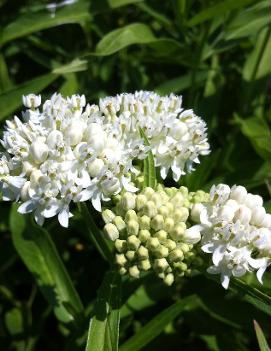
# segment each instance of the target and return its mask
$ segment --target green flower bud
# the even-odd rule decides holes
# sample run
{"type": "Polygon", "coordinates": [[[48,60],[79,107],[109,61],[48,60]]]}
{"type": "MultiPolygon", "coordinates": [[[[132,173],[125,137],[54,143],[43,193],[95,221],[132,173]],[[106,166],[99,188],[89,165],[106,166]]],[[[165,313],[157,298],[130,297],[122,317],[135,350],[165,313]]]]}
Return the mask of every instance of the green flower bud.
{"type": "Polygon", "coordinates": [[[158,248],[160,244],[158,239],[156,238],[150,238],[147,243],[147,247],[151,250],[153,250],[157,248],[157,246],[158,248]]]}
{"type": "Polygon", "coordinates": [[[127,224],[127,231],[128,235],[138,235],[139,229],[139,224],[138,222],[134,220],[130,220],[127,224]]]}
{"type": "Polygon", "coordinates": [[[147,230],[143,230],[145,229],[141,230],[140,229],[139,234],[138,236],[141,242],[144,243],[148,241],[151,236],[150,232],[147,230]]]}
{"type": "Polygon", "coordinates": [[[159,272],[163,272],[167,269],[169,265],[166,259],[164,258],[159,258],[154,260],[154,269],[158,271],[159,272]]]}
{"type": "Polygon", "coordinates": [[[178,248],[182,250],[184,254],[188,253],[190,251],[190,247],[189,245],[185,243],[180,243],[182,244],[178,244],[178,248]]]}
{"type": "Polygon", "coordinates": [[[163,280],[166,285],[171,286],[173,284],[174,280],[174,275],[171,273],[170,273],[166,275],[163,280]]]}
{"type": "Polygon", "coordinates": [[[122,206],[124,210],[134,209],[136,204],[136,196],[134,194],[127,192],[122,197],[121,202],[121,206],[122,206]]]}
{"type": "Polygon", "coordinates": [[[169,260],[172,262],[182,261],[184,259],[184,255],[182,251],[183,250],[181,250],[177,248],[173,250],[169,253],[169,260]]]}
{"type": "Polygon", "coordinates": [[[146,187],[143,191],[143,193],[149,200],[154,193],[155,193],[154,189],[153,189],[150,187],[146,187]]]}
{"type": "Polygon", "coordinates": [[[174,240],[180,240],[184,234],[186,229],[186,224],[183,222],[179,222],[181,223],[178,223],[170,233],[171,238],[174,240]]]}
{"type": "Polygon", "coordinates": [[[116,216],[113,221],[114,224],[121,233],[126,227],[126,225],[121,216],[116,216]]]}
{"type": "Polygon", "coordinates": [[[168,239],[162,244],[170,250],[168,251],[171,251],[175,249],[177,245],[176,246],[176,242],[170,239],[168,239]]]}
{"type": "Polygon", "coordinates": [[[170,202],[167,202],[165,205],[167,208],[170,216],[172,214],[174,210],[174,205],[170,202]]]}
{"type": "Polygon", "coordinates": [[[154,202],[158,207],[162,205],[162,199],[160,195],[158,194],[160,193],[155,193],[151,196],[150,200],[154,202]]]}
{"type": "Polygon", "coordinates": [[[170,201],[175,207],[178,206],[182,206],[182,203],[183,205],[185,199],[183,195],[179,192],[175,194],[174,197],[172,197],[170,201]]]}
{"type": "Polygon", "coordinates": [[[136,212],[133,210],[128,210],[125,216],[125,222],[127,222],[131,220],[133,220],[137,221],[138,219],[136,212]]]}
{"type": "Polygon", "coordinates": [[[141,259],[146,259],[150,256],[149,255],[148,249],[144,246],[140,246],[138,249],[137,254],[140,260],[141,259]]]}
{"type": "Polygon", "coordinates": [[[175,262],[173,265],[174,269],[179,273],[187,271],[187,267],[188,268],[186,263],[182,262],[175,262]]]}
{"type": "Polygon", "coordinates": [[[151,263],[150,263],[149,259],[145,259],[140,261],[139,262],[138,264],[140,269],[144,271],[148,271],[151,267],[151,263]]]}
{"type": "Polygon", "coordinates": [[[137,266],[133,266],[129,268],[129,273],[131,277],[135,278],[139,278],[140,274],[140,272],[137,266]]]}
{"type": "Polygon", "coordinates": [[[164,279],[166,275],[164,272],[161,272],[157,274],[159,278],[164,279]]]}
{"type": "Polygon", "coordinates": [[[166,231],[162,230],[159,231],[154,234],[154,237],[158,238],[159,242],[160,242],[164,243],[167,239],[168,234],[167,233],[166,231]]]}
{"type": "Polygon", "coordinates": [[[123,267],[120,267],[119,270],[120,275],[123,275],[127,273],[127,269],[123,267]]]}
{"type": "Polygon", "coordinates": [[[168,248],[162,245],[161,245],[157,247],[154,252],[155,257],[159,258],[163,258],[168,256],[169,252],[168,248]]]}
{"type": "Polygon", "coordinates": [[[143,210],[144,214],[150,217],[150,218],[154,217],[157,213],[157,209],[155,203],[153,201],[149,201],[144,205],[143,210]]]}
{"type": "Polygon", "coordinates": [[[173,187],[169,188],[165,188],[165,190],[166,194],[170,197],[173,197],[177,192],[177,188],[173,187]]]}
{"type": "Polygon", "coordinates": [[[148,200],[146,196],[142,194],[139,194],[136,198],[136,208],[138,211],[142,209],[147,202],[148,200]]]}
{"type": "Polygon", "coordinates": [[[151,223],[151,228],[152,228],[156,231],[163,229],[164,225],[164,220],[162,215],[157,214],[156,216],[152,218],[151,223]]]}
{"type": "Polygon", "coordinates": [[[115,242],[115,246],[118,252],[122,253],[126,251],[127,247],[127,245],[126,240],[122,240],[118,239],[115,242]]]}
{"type": "Polygon", "coordinates": [[[133,235],[132,235],[127,238],[128,247],[134,250],[137,250],[139,247],[141,243],[141,242],[137,236],[133,235]]]}
{"type": "Polygon", "coordinates": [[[176,223],[180,222],[184,222],[188,219],[189,213],[188,209],[184,207],[183,207],[181,208],[180,208],[174,211],[174,215],[173,216],[174,220],[176,223]]]}
{"type": "Polygon", "coordinates": [[[115,215],[111,210],[107,209],[102,212],[102,217],[105,223],[108,224],[106,223],[111,223],[115,217],[115,215]]]}
{"type": "Polygon", "coordinates": [[[116,254],[116,263],[121,266],[124,266],[127,262],[127,260],[124,254],[116,254]]]}
{"type": "Polygon", "coordinates": [[[169,216],[169,211],[167,207],[168,206],[163,205],[162,206],[158,208],[158,213],[160,214],[165,218],[169,216]]]}
{"type": "Polygon", "coordinates": [[[161,198],[162,203],[164,204],[169,201],[169,196],[165,193],[167,192],[161,191],[158,192],[161,198]]]}
{"type": "Polygon", "coordinates": [[[119,239],[119,232],[117,228],[114,224],[110,223],[109,223],[104,226],[104,232],[106,236],[109,240],[115,241],[118,237],[119,239]]]}
{"type": "Polygon", "coordinates": [[[167,232],[171,232],[173,230],[175,223],[173,219],[169,217],[167,219],[166,217],[164,224],[164,228],[167,232]]]}
{"type": "Polygon", "coordinates": [[[132,250],[128,250],[125,255],[126,257],[129,261],[133,261],[135,258],[135,256],[136,252],[132,250]]]}
{"type": "Polygon", "coordinates": [[[140,229],[145,229],[149,230],[150,228],[151,219],[148,216],[144,215],[143,216],[138,218],[139,222],[140,229]]]}
{"type": "Polygon", "coordinates": [[[187,187],[182,186],[179,188],[179,192],[181,192],[184,197],[188,197],[189,191],[187,187]]]}

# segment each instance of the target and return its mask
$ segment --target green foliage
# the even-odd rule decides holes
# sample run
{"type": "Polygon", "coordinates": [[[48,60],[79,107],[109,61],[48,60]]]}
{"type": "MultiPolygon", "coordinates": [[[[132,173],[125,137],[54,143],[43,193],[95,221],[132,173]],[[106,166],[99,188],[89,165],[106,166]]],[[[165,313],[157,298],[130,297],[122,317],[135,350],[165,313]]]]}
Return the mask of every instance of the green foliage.
{"type": "Polygon", "coordinates": [[[258,321],[254,320],[254,326],[258,341],[259,345],[260,351],[270,351],[270,349],[268,345],[262,330],[260,326],[257,322],[258,321]]]}
{"type": "MultiPolygon", "coordinates": [[[[270,96],[271,68],[271,5],[269,0],[170,1],[138,0],[106,0],[96,1],[80,0],[65,6],[59,0],[55,9],[49,10],[47,0],[23,0],[16,2],[0,0],[1,19],[0,42],[0,123],[14,114],[20,115],[22,94],[42,93],[44,98],[59,90],[65,95],[76,93],[85,94],[89,102],[97,102],[98,97],[143,89],[156,91],[161,94],[175,93],[182,94],[184,107],[193,109],[206,120],[212,152],[210,156],[203,158],[196,171],[181,178],[180,184],[194,191],[200,188],[207,190],[215,183],[242,184],[265,197],[265,208],[270,210],[271,178],[271,101],[270,96]]],[[[168,288],[150,274],[137,281],[121,280],[113,271],[112,248],[101,232],[102,222],[100,216],[84,204],[79,207],[68,230],[61,229],[55,220],[48,221],[42,229],[33,224],[28,217],[16,214],[16,207],[0,202],[0,209],[0,326],[1,350],[61,350],[74,351],[87,350],[118,350],[118,337],[121,350],[235,350],[257,350],[257,337],[262,351],[269,349],[259,325],[255,322],[256,338],[252,325],[253,319],[257,319],[270,342],[271,294],[270,272],[265,275],[263,287],[249,276],[244,280],[233,280],[231,291],[224,291],[215,277],[203,273],[183,280],[175,286],[168,288]]],[[[156,178],[151,152],[143,166],[145,174],[145,185],[155,186],[156,178]]],[[[177,185],[167,178],[166,185],[177,185]]]]}

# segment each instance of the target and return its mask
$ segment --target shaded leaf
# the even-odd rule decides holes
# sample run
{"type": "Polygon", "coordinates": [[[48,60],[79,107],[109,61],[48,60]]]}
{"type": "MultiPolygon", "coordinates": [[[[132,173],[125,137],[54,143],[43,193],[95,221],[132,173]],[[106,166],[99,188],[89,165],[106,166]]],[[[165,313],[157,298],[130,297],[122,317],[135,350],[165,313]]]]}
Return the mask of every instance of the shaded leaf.
{"type": "Polygon", "coordinates": [[[260,350],[261,351],[270,351],[270,349],[268,345],[262,330],[260,326],[256,320],[254,320],[254,326],[258,342],[260,350]]]}

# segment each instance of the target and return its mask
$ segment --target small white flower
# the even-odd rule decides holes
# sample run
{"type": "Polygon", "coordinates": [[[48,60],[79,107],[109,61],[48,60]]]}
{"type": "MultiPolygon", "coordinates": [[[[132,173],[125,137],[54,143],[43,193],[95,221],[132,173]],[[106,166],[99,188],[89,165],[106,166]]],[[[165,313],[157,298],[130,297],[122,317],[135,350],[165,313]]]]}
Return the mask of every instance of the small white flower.
{"type": "Polygon", "coordinates": [[[35,109],[40,106],[41,102],[41,95],[30,94],[28,95],[22,97],[22,98],[24,106],[30,109],[35,109]]]}

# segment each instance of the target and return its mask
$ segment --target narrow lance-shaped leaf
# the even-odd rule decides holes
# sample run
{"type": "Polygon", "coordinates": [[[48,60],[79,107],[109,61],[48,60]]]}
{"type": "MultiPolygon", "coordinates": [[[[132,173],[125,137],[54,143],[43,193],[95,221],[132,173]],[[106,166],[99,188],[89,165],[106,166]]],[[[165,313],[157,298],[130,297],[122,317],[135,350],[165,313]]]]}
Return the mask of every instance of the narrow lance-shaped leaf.
{"type": "Polygon", "coordinates": [[[119,326],[120,316],[121,286],[121,282],[120,275],[114,271],[109,271],[105,277],[101,287],[98,292],[98,295],[94,310],[94,314],[90,322],[86,347],[86,351],[118,351],[119,326]]]}
{"type": "MultiPolygon", "coordinates": [[[[149,150],[148,155],[146,159],[144,159],[144,187],[149,187],[147,186],[154,188],[156,185],[156,173],[154,159],[153,155],[151,150],[149,150]]],[[[148,140],[143,130],[141,129],[140,128],[140,133],[142,137],[144,140],[145,145],[150,145],[148,140]]]]}
{"type": "Polygon", "coordinates": [[[256,320],[254,320],[254,326],[258,342],[260,350],[261,351],[270,351],[270,349],[267,342],[262,330],[260,326],[256,320]]]}
{"type": "Polygon", "coordinates": [[[133,336],[126,342],[120,347],[120,351],[136,351],[140,350],[159,335],[163,332],[164,328],[181,313],[186,310],[190,310],[199,306],[201,301],[194,295],[192,295],[181,300],[175,303],[160,313],[156,316],[133,336]]]}
{"type": "Polygon", "coordinates": [[[17,252],[29,270],[33,275],[44,296],[53,308],[58,319],[64,322],[75,322],[77,325],[80,324],[84,313],[82,304],[73,284],[52,240],[46,230],[32,223],[29,216],[19,214],[17,211],[17,205],[13,204],[10,217],[10,225],[13,243],[17,252]]]}

